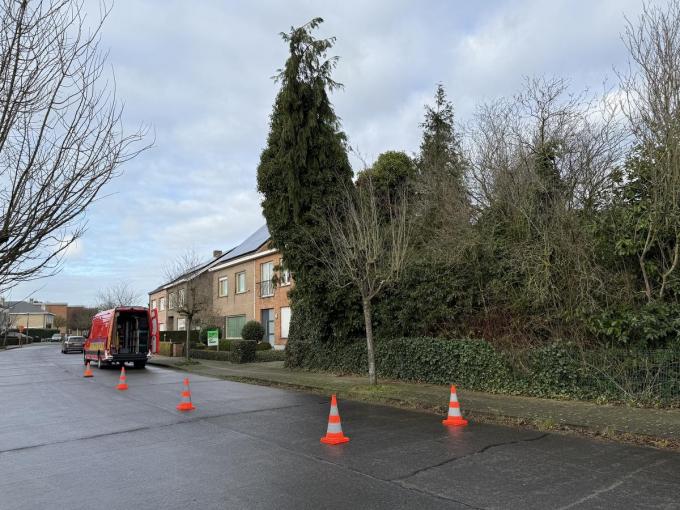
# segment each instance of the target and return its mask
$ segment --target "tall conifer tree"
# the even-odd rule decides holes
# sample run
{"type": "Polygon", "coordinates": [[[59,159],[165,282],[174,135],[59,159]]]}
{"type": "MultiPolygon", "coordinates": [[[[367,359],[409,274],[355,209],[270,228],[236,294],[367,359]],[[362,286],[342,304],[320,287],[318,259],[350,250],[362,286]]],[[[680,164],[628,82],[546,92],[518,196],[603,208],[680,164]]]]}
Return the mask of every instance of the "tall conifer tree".
{"type": "Polygon", "coordinates": [[[334,43],[335,38],[317,39],[311,33],[324,21],[317,17],[305,25],[282,34],[282,38],[289,46],[289,56],[283,68],[279,70],[276,79],[281,85],[271,116],[267,146],[262,152],[257,174],[259,191],[263,196],[262,205],[274,246],[282,252],[285,264],[296,278],[296,287],[291,297],[293,312],[289,344],[295,344],[302,334],[310,339],[338,334],[329,322],[337,315],[342,292],[329,289],[315,246],[324,245],[324,231],[320,227],[320,221],[343,187],[352,185],[352,171],[347,156],[345,136],[327,94],[342,86],[331,77],[338,57],[327,58],[327,53],[334,43]]]}

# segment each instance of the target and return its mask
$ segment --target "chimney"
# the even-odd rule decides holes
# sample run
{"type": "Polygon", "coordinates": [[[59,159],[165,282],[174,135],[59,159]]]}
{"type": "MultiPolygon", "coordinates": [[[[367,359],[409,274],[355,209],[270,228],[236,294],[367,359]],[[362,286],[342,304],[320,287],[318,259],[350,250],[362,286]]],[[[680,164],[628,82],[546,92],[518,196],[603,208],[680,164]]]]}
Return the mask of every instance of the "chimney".
{"type": "Polygon", "coordinates": [[[220,250],[213,250],[213,258],[217,258],[219,257],[224,253],[220,250]]]}

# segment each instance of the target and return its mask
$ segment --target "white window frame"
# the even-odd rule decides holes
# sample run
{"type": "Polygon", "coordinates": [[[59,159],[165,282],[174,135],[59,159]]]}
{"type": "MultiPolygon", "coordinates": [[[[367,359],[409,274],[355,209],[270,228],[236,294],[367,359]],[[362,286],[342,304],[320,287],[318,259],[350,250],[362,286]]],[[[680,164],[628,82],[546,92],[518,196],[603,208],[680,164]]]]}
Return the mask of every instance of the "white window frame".
{"type": "Polygon", "coordinates": [[[165,308],[166,302],[166,301],[165,297],[161,297],[159,300],[159,310],[161,311],[165,311],[166,307],[165,308]]]}
{"type": "Polygon", "coordinates": [[[281,329],[281,338],[287,339],[289,334],[290,321],[291,317],[291,307],[281,307],[280,311],[281,329]],[[287,315],[287,321],[285,316],[285,315],[287,315]]]}
{"type": "Polygon", "coordinates": [[[168,309],[171,310],[175,309],[177,305],[177,299],[176,294],[175,292],[171,292],[168,296],[168,309]]]}
{"type": "Polygon", "coordinates": [[[218,297],[224,297],[228,296],[229,287],[228,276],[226,276],[218,278],[218,297]],[[224,281],[226,285],[226,289],[224,293],[222,291],[222,284],[224,281]]]}
{"type": "Polygon", "coordinates": [[[185,331],[186,329],[186,319],[181,317],[178,317],[176,321],[176,330],[181,331],[185,331]]]}
{"type": "Polygon", "coordinates": [[[151,303],[151,306],[152,310],[158,309],[157,308],[157,300],[155,299],[153,299],[151,303]]]}
{"type": "Polygon", "coordinates": [[[179,289],[177,293],[177,307],[183,307],[185,303],[186,295],[186,290],[184,289],[179,289]]]}
{"type": "Polygon", "coordinates": [[[229,336],[229,319],[242,318],[244,325],[247,321],[247,315],[243,314],[238,314],[225,317],[225,339],[241,339],[240,330],[236,336],[229,336]]]}
{"type": "Polygon", "coordinates": [[[246,270],[235,273],[235,294],[241,294],[247,292],[247,283],[246,270]],[[243,286],[240,290],[240,278],[238,278],[242,276],[243,282],[242,280],[243,286]]]}
{"type": "Polygon", "coordinates": [[[260,278],[261,282],[260,297],[270,297],[274,296],[274,287],[272,283],[273,278],[274,274],[274,263],[271,261],[260,263],[260,278]],[[264,271],[265,266],[270,267],[269,272],[270,274],[269,279],[265,279],[264,271]],[[267,283],[267,288],[266,286],[267,293],[265,293],[264,284],[267,283]]]}

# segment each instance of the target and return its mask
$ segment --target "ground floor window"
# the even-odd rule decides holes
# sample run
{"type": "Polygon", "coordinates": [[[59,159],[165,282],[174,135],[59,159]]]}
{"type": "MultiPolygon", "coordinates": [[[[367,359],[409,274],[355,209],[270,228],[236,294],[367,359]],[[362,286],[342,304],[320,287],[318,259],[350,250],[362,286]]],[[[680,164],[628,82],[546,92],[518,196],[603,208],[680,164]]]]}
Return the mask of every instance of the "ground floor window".
{"type": "Polygon", "coordinates": [[[246,315],[237,315],[235,316],[230,316],[226,317],[226,326],[227,338],[241,338],[241,332],[246,322],[246,315]]]}
{"type": "Polygon", "coordinates": [[[280,309],[281,321],[281,338],[288,338],[290,322],[291,315],[291,311],[290,307],[283,307],[280,309]]]}

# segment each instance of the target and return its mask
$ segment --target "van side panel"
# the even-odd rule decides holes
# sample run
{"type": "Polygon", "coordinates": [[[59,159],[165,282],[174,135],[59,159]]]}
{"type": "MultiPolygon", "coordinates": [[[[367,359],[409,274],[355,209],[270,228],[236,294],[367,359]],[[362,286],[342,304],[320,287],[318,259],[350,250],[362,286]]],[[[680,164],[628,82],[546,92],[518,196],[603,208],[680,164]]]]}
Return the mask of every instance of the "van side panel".
{"type": "Polygon", "coordinates": [[[97,360],[98,354],[103,354],[110,346],[110,334],[112,321],[111,319],[115,312],[114,310],[101,311],[93,317],[90,333],[84,347],[86,359],[97,360]]]}

